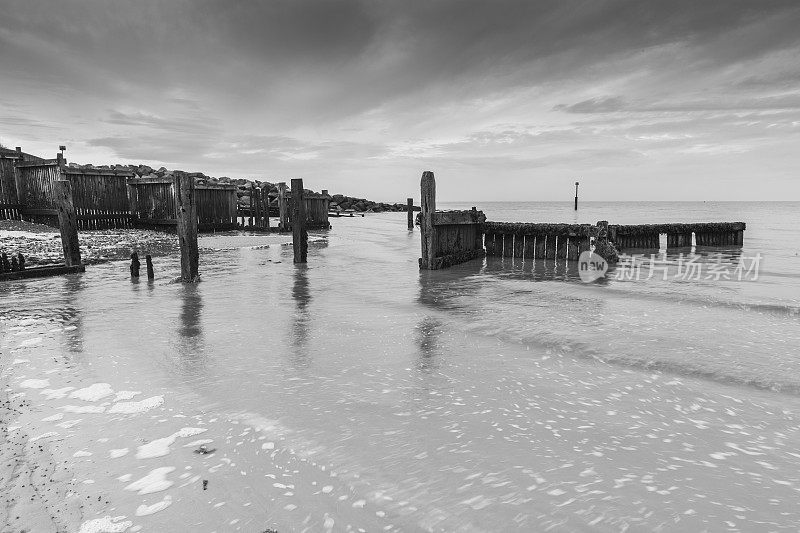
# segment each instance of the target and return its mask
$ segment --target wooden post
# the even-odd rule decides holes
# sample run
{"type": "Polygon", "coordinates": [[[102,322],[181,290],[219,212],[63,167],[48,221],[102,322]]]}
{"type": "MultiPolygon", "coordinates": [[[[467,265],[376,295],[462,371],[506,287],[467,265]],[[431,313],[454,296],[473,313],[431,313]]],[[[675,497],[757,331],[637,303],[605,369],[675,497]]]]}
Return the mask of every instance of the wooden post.
{"type": "Polygon", "coordinates": [[[293,241],[294,263],[307,263],[307,243],[308,237],[306,229],[306,219],[303,183],[303,179],[291,179],[292,204],[291,221],[293,237],[293,241]]]}
{"type": "Polygon", "coordinates": [[[261,216],[260,195],[261,189],[255,186],[252,191],[253,193],[253,202],[255,209],[255,223],[256,227],[262,227],[261,216]]]}
{"type": "Polygon", "coordinates": [[[578,208],[578,190],[579,182],[576,181],[575,184],[575,197],[574,210],[577,210],[578,208]]]}
{"type": "Polygon", "coordinates": [[[152,258],[150,254],[146,254],[146,263],[147,275],[148,279],[154,279],[154,266],[153,268],[152,258]]]}
{"type": "Polygon", "coordinates": [[[409,231],[414,229],[414,223],[413,202],[413,198],[407,198],[407,222],[409,231]]]}
{"type": "Polygon", "coordinates": [[[288,213],[286,197],[286,183],[281,181],[278,185],[278,199],[277,197],[279,213],[279,223],[278,227],[280,231],[286,231],[288,228],[288,221],[289,217],[288,213]]]}
{"type": "Polygon", "coordinates": [[[69,181],[63,180],[54,181],[54,189],[55,199],[58,211],[58,217],[62,241],[62,245],[66,266],[77,266],[81,264],[81,259],[78,236],[78,228],[77,217],[73,202],[71,184],[69,181]]]}
{"type": "Polygon", "coordinates": [[[175,175],[175,187],[177,211],[177,227],[181,256],[181,280],[185,282],[195,282],[198,277],[198,265],[199,261],[197,216],[194,178],[181,171],[175,175]]]}
{"type": "Polygon", "coordinates": [[[133,252],[130,257],[131,261],[130,269],[131,277],[136,278],[140,277],[140,261],[137,252],[133,252]]]}
{"type": "Polygon", "coordinates": [[[434,265],[435,256],[438,245],[437,240],[436,230],[434,226],[434,216],[436,208],[436,191],[434,173],[430,171],[424,171],[421,180],[421,248],[422,256],[420,260],[420,269],[432,269],[434,265]]]}
{"type": "Polygon", "coordinates": [[[536,239],[535,235],[524,235],[524,247],[523,256],[525,260],[530,260],[534,259],[535,255],[535,245],[536,239]]]}

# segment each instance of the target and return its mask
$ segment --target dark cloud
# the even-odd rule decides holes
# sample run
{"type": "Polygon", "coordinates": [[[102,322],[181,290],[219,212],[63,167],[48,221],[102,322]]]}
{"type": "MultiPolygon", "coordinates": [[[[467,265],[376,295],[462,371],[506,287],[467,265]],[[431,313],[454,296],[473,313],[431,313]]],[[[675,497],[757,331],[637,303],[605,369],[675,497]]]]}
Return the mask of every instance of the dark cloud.
{"type": "Polygon", "coordinates": [[[624,110],[626,106],[623,98],[618,96],[612,97],[599,97],[586,100],[570,105],[562,104],[555,105],[554,109],[571,113],[606,113],[624,110]]]}
{"type": "Polygon", "coordinates": [[[639,0],[443,0],[416,2],[377,0],[275,0],[268,2],[232,2],[225,0],[69,1],[7,0],[0,16],[0,71],[3,76],[1,135],[49,146],[66,139],[104,157],[170,162],[185,168],[217,167],[225,174],[281,171],[306,173],[356,183],[360,176],[385,175],[385,181],[366,179],[358,184],[380,192],[402,169],[421,163],[459,168],[480,175],[573,164],[590,170],[602,162],[628,171],[623,159],[642,161],[641,146],[660,157],[696,147],[693,155],[710,157],[734,146],[772,146],[783,151],[785,139],[797,129],[800,38],[800,4],[794,0],[673,0],[653,3],[639,0]]]}

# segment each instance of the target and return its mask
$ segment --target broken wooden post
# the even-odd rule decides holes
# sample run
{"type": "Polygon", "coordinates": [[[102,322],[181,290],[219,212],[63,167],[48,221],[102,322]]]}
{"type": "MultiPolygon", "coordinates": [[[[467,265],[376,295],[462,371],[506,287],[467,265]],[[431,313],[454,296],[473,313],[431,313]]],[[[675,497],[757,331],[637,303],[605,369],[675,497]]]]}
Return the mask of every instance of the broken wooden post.
{"type": "Polygon", "coordinates": [[[11,272],[16,272],[20,270],[18,262],[17,257],[12,255],[11,262],[11,272]]]}
{"type": "Polygon", "coordinates": [[[11,270],[11,263],[9,262],[7,254],[4,251],[0,256],[0,272],[10,272],[11,270]]]}
{"type": "Polygon", "coordinates": [[[437,245],[436,233],[434,225],[434,216],[436,208],[436,194],[434,173],[430,171],[424,171],[421,180],[421,240],[422,256],[420,260],[420,268],[425,269],[433,269],[437,245]]]}
{"type": "Polygon", "coordinates": [[[198,223],[196,209],[196,202],[194,178],[184,172],[176,173],[175,182],[175,191],[177,210],[177,227],[181,256],[181,280],[185,282],[192,282],[197,280],[198,274],[199,253],[198,248],[198,223]]]}
{"type": "Polygon", "coordinates": [[[140,274],[140,261],[137,252],[133,252],[130,256],[131,260],[130,268],[131,278],[138,278],[140,274]]]}
{"type": "Polygon", "coordinates": [[[147,254],[146,257],[146,262],[147,276],[150,280],[154,279],[154,271],[151,254],[147,254]]]}
{"type": "Polygon", "coordinates": [[[288,207],[286,199],[286,183],[281,181],[278,185],[278,199],[277,197],[279,213],[279,226],[278,224],[279,231],[286,231],[288,228],[288,207]]]}
{"type": "Polygon", "coordinates": [[[307,263],[307,245],[308,235],[306,229],[306,220],[305,205],[302,179],[291,179],[291,197],[292,203],[291,222],[293,237],[293,241],[294,263],[307,263]]]}
{"type": "Polygon", "coordinates": [[[54,196],[58,211],[58,216],[62,242],[62,245],[66,266],[77,266],[81,264],[81,259],[78,236],[78,230],[77,217],[73,202],[71,183],[65,180],[58,180],[53,183],[54,196]]]}
{"type": "Polygon", "coordinates": [[[414,229],[413,199],[413,198],[407,198],[407,222],[409,231],[414,229]]]}
{"type": "Polygon", "coordinates": [[[24,272],[25,268],[25,259],[22,253],[18,253],[17,255],[19,270],[24,272]]]}

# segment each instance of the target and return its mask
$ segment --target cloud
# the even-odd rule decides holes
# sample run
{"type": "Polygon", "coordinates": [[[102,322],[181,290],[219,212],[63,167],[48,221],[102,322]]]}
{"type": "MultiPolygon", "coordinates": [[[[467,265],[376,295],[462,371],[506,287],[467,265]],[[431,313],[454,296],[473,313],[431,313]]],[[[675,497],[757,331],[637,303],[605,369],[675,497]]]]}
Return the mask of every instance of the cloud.
{"type": "MultiPolygon", "coordinates": [[[[714,156],[712,147],[746,147],[730,157],[755,159],[770,156],[771,168],[782,175],[798,165],[786,143],[796,139],[800,110],[796,59],[800,51],[800,4],[792,0],[728,0],[648,2],[637,0],[541,0],[398,2],[366,0],[279,0],[259,3],[216,0],[124,1],[79,0],[67,3],[10,0],[0,19],[0,71],[4,73],[0,133],[12,144],[49,151],[61,141],[74,145],[73,157],[95,163],[144,160],[226,175],[296,173],[365,188],[361,195],[406,197],[405,185],[397,180],[420,164],[459,170],[462,181],[480,183],[489,172],[499,181],[539,172],[589,174],[602,165],[615,166],[619,176],[632,174],[628,160],[660,176],[667,163],[681,169],[681,157],[714,156]]],[[[726,180],[732,169],[721,166],[705,170],[706,179],[726,180]]]]}
{"type": "Polygon", "coordinates": [[[582,101],[571,105],[561,104],[554,106],[554,110],[564,111],[571,113],[606,113],[624,110],[626,106],[624,99],[618,96],[612,97],[597,97],[582,101]]]}

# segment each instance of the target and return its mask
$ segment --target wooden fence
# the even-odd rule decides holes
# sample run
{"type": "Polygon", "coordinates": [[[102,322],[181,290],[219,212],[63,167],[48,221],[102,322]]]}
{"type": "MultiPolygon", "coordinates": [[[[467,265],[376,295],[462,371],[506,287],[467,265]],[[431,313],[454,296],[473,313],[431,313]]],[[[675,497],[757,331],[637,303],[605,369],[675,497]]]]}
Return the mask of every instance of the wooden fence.
{"type": "MultiPolygon", "coordinates": [[[[136,227],[163,229],[175,228],[177,224],[177,208],[175,190],[175,178],[131,178],[127,180],[132,224],[136,227]]],[[[194,188],[199,231],[228,230],[237,228],[236,186],[227,184],[196,184],[194,188]]]]}
{"type": "Polygon", "coordinates": [[[22,219],[58,227],[58,213],[54,191],[55,182],[61,180],[69,181],[72,187],[74,207],[77,217],[78,228],[83,230],[128,227],[130,224],[126,180],[133,173],[106,169],[91,169],[67,167],[60,155],[57,159],[28,162],[18,162],[16,168],[18,177],[17,188],[22,219]]]}
{"type": "Polygon", "coordinates": [[[666,248],[671,249],[692,246],[692,238],[694,234],[696,246],[743,246],[743,235],[747,225],[743,222],[722,222],[720,223],[687,223],[632,225],[608,225],[609,238],[618,249],[660,249],[661,234],[666,235],[666,248]]]}
{"type": "Polygon", "coordinates": [[[530,259],[560,259],[577,260],[582,252],[590,249],[591,238],[597,236],[597,226],[586,224],[549,224],[486,222],[484,226],[486,255],[493,256],[512,257],[530,259]]]}
{"type": "MultiPolygon", "coordinates": [[[[305,191],[304,196],[306,226],[307,229],[327,229],[331,228],[328,217],[328,211],[331,198],[325,190],[321,193],[316,193],[305,191]]],[[[282,204],[278,200],[278,206],[282,205],[287,206],[287,219],[291,228],[291,221],[290,210],[288,207],[291,203],[292,194],[290,190],[284,188],[285,200],[282,204]]]]}
{"type": "Polygon", "coordinates": [[[17,194],[16,163],[21,160],[21,156],[0,156],[0,219],[19,219],[21,205],[17,194]]]}

